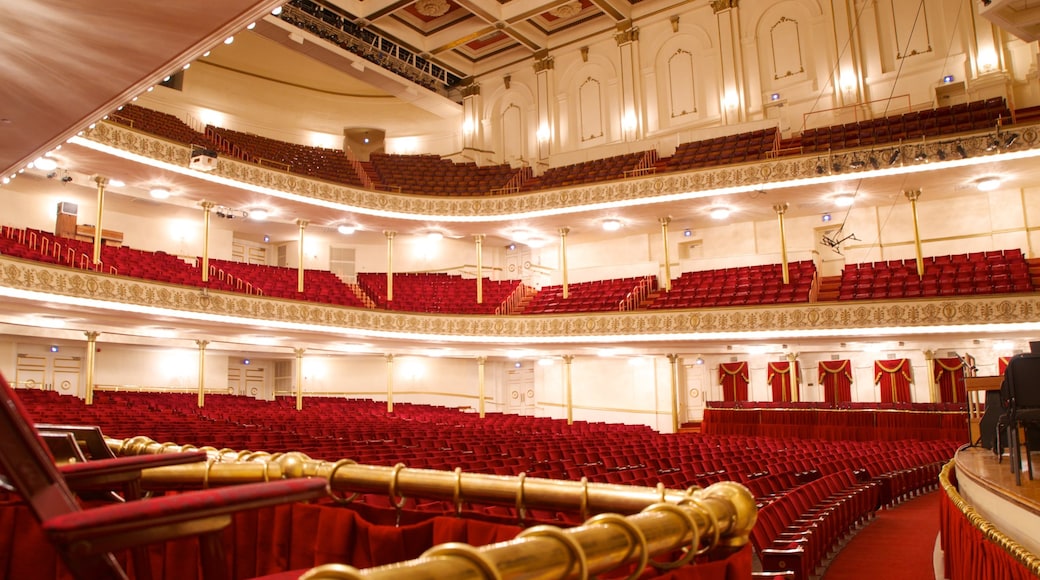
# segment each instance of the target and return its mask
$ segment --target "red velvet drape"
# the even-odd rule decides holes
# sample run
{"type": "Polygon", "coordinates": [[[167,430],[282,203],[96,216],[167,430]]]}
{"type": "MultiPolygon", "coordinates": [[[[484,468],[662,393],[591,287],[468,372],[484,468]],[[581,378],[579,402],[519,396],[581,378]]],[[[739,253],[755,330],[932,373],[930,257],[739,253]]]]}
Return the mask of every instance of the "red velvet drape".
{"type": "Polygon", "coordinates": [[[767,367],[767,380],[772,388],[772,400],[786,402],[801,400],[800,396],[797,396],[801,380],[799,364],[796,360],[792,363],[788,361],[781,362],[768,362],[767,367]]]}
{"type": "Polygon", "coordinates": [[[964,367],[961,358],[952,357],[948,358],[933,358],[933,374],[935,381],[939,388],[940,402],[965,402],[967,397],[964,382],[964,367]]]}
{"type": "Polygon", "coordinates": [[[749,381],[747,361],[737,361],[739,362],[723,363],[719,364],[719,382],[722,387],[723,393],[723,401],[748,401],[748,387],[749,381]]]}
{"type": "Polygon", "coordinates": [[[820,361],[818,366],[819,382],[824,390],[824,401],[830,403],[851,402],[851,390],[852,376],[850,359],[830,361],[820,361]]]}
{"type": "Polygon", "coordinates": [[[881,393],[881,402],[911,402],[910,385],[913,381],[912,370],[909,359],[876,360],[874,365],[875,375],[875,384],[879,385],[881,393]]]}
{"type": "Polygon", "coordinates": [[[945,566],[945,577],[951,580],[1026,580],[1037,578],[1024,565],[1010,555],[1008,551],[989,538],[958,509],[948,494],[940,490],[940,534],[945,566]]]}

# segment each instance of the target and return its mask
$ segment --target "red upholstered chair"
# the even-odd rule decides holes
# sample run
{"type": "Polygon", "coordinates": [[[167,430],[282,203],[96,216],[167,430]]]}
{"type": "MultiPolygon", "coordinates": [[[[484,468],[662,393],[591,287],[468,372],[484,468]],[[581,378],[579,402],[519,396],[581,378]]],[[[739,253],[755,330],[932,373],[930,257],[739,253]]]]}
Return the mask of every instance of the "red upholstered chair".
{"type": "MultiPolygon", "coordinates": [[[[222,488],[105,505],[84,509],[69,487],[66,475],[56,467],[17,395],[0,374],[0,465],[7,480],[26,501],[47,537],[74,577],[83,579],[126,578],[126,574],[112,552],[179,538],[200,536],[203,576],[208,579],[227,577],[228,572],[221,545],[220,531],[231,523],[231,514],[239,511],[318,498],[327,494],[327,481],[323,479],[295,479],[222,488]]],[[[121,458],[74,464],[79,479],[92,480],[88,475],[92,465],[116,472],[121,458]]],[[[139,460],[132,469],[142,469],[139,460]]]]}

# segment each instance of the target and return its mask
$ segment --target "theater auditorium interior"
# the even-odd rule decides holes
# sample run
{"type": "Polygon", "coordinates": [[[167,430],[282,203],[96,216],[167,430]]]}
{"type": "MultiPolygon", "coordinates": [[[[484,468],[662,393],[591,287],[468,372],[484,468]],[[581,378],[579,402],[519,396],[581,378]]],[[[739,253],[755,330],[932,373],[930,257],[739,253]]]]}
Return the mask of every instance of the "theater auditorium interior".
{"type": "Polygon", "coordinates": [[[8,578],[656,578],[713,580],[826,578],[829,564],[882,514],[931,493],[938,497],[935,579],[1026,578],[1040,575],[1040,478],[1033,480],[1040,408],[1040,164],[1040,12],[1021,0],[330,0],[0,1],[0,420],[0,576],[8,578]]]}

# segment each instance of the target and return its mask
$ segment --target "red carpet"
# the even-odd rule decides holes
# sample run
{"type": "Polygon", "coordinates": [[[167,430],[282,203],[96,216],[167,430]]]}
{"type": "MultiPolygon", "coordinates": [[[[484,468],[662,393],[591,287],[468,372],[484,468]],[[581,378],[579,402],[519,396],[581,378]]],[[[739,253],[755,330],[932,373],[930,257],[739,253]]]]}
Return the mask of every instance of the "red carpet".
{"type": "Polygon", "coordinates": [[[862,580],[882,578],[886,580],[929,580],[934,578],[933,553],[939,529],[939,492],[931,492],[926,495],[904,503],[892,509],[879,511],[875,520],[859,531],[834,559],[823,575],[823,580],[862,580]]]}

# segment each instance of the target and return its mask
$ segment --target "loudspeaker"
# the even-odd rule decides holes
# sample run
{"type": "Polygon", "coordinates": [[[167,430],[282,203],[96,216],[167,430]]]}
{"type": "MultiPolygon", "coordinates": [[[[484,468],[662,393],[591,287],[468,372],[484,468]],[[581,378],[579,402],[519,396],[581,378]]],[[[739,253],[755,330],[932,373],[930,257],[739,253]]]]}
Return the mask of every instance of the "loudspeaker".
{"type": "Polygon", "coordinates": [[[78,208],[77,204],[69,202],[59,202],[57,208],[57,213],[62,214],[76,216],[78,212],[78,208]]]}
{"type": "Polygon", "coordinates": [[[192,155],[189,164],[189,168],[205,172],[213,171],[217,166],[217,152],[211,149],[199,148],[193,148],[192,155]]]}

